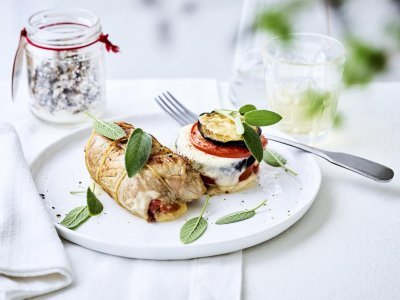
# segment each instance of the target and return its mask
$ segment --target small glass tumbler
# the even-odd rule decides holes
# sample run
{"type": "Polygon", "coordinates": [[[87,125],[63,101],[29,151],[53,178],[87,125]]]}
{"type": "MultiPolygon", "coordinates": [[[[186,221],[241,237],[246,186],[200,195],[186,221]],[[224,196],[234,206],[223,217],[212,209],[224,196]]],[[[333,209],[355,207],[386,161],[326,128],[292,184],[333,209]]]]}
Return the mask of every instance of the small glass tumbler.
{"type": "Polygon", "coordinates": [[[278,124],[278,128],[306,143],[310,144],[321,141],[330,132],[334,119],[338,102],[345,59],[345,48],[340,42],[330,37],[317,34],[298,33],[285,37],[278,37],[269,41],[263,49],[263,57],[266,70],[266,90],[268,107],[282,116],[282,120],[278,124]]]}

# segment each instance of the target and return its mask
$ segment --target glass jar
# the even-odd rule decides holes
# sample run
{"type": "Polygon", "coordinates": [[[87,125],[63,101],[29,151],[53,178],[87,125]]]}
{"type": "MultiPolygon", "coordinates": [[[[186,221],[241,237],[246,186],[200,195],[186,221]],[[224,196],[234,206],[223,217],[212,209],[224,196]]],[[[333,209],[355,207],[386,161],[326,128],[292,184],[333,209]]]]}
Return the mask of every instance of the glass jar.
{"type": "Polygon", "coordinates": [[[312,144],[321,141],[329,132],[333,124],[338,102],[345,59],[345,48],[339,41],[327,36],[308,33],[295,33],[287,37],[278,37],[268,41],[263,51],[266,70],[266,81],[267,103],[270,108],[282,116],[282,120],[277,124],[280,129],[306,143],[312,144]]]}
{"type": "Polygon", "coordinates": [[[105,107],[105,80],[104,57],[104,44],[97,42],[102,35],[99,17],[88,11],[79,9],[52,9],[39,12],[30,17],[26,31],[26,44],[25,48],[27,61],[28,82],[30,95],[30,108],[34,115],[45,121],[57,123],[77,123],[88,119],[83,112],[88,112],[96,116],[101,115],[105,107]]]}

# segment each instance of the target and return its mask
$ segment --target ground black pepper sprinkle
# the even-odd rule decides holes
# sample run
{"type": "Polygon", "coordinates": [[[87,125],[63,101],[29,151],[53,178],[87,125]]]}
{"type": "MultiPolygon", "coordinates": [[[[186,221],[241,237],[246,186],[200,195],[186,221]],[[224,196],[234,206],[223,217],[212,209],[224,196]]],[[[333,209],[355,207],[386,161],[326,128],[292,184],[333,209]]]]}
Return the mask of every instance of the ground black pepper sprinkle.
{"type": "Polygon", "coordinates": [[[59,218],[62,216],[59,214],[55,215],[59,218]]]}
{"type": "Polygon", "coordinates": [[[45,199],[45,194],[40,193],[39,196],[43,199],[45,199]]]}

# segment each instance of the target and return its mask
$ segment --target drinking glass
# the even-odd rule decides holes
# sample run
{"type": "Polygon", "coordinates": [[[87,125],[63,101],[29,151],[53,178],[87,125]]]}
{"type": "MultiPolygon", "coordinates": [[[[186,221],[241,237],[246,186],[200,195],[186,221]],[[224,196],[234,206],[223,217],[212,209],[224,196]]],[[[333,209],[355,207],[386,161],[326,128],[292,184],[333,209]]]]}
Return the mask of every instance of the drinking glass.
{"type": "Polygon", "coordinates": [[[240,56],[235,62],[229,84],[229,98],[235,107],[239,107],[250,103],[260,108],[266,107],[265,100],[266,95],[265,92],[265,83],[264,66],[260,51],[260,48],[255,47],[242,52],[240,56]]]}
{"type": "Polygon", "coordinates": [[[337,107],[345,58],[345,48],[339,41],[324,35],[304,33],[297,33],[286,37],[278,37],[267,42],[262,51],[266,72],[266,91],[268,107],[282,116],[282,120],[277,124],[280,129],[306,143],[311,144],[322,140],[329,132],[332,127],[337,107]]]}

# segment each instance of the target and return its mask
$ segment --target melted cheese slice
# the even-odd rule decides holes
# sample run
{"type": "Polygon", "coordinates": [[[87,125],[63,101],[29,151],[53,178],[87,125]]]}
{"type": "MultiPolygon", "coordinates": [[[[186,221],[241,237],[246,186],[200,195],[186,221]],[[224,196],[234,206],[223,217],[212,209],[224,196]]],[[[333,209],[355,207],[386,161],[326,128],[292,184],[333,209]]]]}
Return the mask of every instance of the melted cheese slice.
{"type": "Polygon", "coordinates": [[[187,158],[191,161],[194,168],[199,172],[204,175],[214,179],[217,185],[224,186],[231,186],[236,184],[239,182],[239,178],[246,168],[244,163],[241,169],[237,169],[236,167],[244,158],[226,158],[208,154],[199,150],[192,145],[190,141],[190,134],[192,125],[187,126],[183,127],[182,126],[175,144],[177,153],[187,158]]]}

